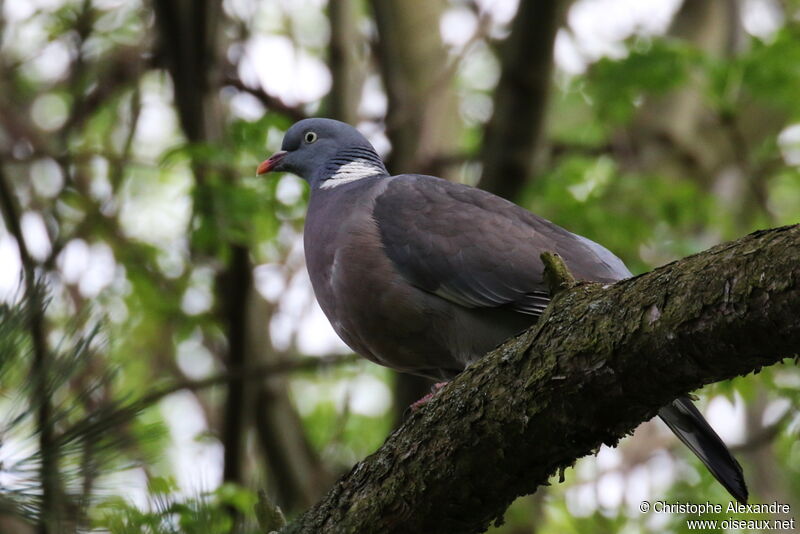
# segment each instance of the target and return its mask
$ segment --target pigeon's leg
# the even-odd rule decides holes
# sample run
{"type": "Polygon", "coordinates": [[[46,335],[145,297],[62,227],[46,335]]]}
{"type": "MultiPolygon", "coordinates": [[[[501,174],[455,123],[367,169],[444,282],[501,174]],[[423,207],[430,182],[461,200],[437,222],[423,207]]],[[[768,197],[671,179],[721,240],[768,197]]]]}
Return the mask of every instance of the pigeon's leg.
{"type": "Polygon", "coordinates": [[[427,394],[418,400],[411,404],[409,408],[413,412],[417,411],[421,407],[425,404],[429,402],[438,392],[442,388],[450,382],[440,382],[434,384],[430,393],[427,394]]]}

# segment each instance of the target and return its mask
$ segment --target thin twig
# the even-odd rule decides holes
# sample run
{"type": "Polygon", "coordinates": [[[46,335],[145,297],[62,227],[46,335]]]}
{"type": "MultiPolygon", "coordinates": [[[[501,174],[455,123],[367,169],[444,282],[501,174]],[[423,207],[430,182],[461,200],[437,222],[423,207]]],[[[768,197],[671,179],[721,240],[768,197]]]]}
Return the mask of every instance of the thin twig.
{"type": "Polygon", "coordinates": [[[273,375],[315,369],[355,362],[358,358],[355,354],[346,354],[320,357],[305,357],[298,359],[291,359],[265,364],[250,366],[237,371],[225,371],[207,378],[198,380],[187,379],[164,387],[142,398],[141,402],[150,405],[173,393],[183,390],[196,391],[223,384],[235,379],[252,380],[260,380],[273,375]]]}
{"type": "Polygon", "coordinates": [[[576,285],[576,280],[564,262],[561,256],[554,252],[545,251],[539,256],[545,266],[543,275],[549,289],[551,295],[554,296],[563,291],[571,288],[576,285]]]}

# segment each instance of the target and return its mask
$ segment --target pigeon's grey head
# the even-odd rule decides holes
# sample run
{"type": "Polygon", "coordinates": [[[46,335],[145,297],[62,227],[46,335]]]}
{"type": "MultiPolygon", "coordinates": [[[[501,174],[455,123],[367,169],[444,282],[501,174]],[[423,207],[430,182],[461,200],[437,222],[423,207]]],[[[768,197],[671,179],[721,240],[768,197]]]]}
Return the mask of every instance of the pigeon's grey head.
{"type": "Polygon", "coordinates": [[[320,118],[308,118],[300,121],[291,126],[284,136],[281,150],[259,165],[257,175],[273,172],[289,172],[299,176],[308,182],[314,188],[328,188],[364,177],[387,174],[385,167],[369,141],[352,126],[336,120],[320,118]]]}

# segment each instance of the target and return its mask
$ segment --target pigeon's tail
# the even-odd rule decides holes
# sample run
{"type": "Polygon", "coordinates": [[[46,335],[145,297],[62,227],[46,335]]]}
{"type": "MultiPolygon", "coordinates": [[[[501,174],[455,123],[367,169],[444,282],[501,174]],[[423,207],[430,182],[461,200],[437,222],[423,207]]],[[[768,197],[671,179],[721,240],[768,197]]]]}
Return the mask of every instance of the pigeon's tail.
{"type": "Polygon", "coordinates": [[[697,456],[713,475],[739,503],[746,504],[748,497],[748,492],[741,467],[722,441],[688,397],[681,397],[659,410],[658,415],[681,441],[697,456]]]}

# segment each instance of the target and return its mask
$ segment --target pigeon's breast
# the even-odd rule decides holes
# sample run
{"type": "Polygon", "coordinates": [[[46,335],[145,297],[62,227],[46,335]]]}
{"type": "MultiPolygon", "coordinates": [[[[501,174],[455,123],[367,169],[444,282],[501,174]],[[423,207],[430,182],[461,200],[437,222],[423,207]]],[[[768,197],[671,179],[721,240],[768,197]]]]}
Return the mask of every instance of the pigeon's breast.
{"type": "Polygon", "coordinates": [[[317,300],[337,333],[355,352],[377,363],[400,371],[439,377],[441,369],[460,370],[465,364],[455,360],[448,350],[446,341],[434,324],[444,320],[436,306],[439,299],[420,292],[402,279],[383,250],[377,226],[372,217],[372,203],[377,191],[353,191],[348,195],[337,192],[348,185],[325,192],[315,192],[312,202],[321,204],[310,206],[304,236],[307,266],[317,300]]]}

